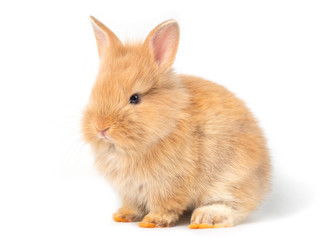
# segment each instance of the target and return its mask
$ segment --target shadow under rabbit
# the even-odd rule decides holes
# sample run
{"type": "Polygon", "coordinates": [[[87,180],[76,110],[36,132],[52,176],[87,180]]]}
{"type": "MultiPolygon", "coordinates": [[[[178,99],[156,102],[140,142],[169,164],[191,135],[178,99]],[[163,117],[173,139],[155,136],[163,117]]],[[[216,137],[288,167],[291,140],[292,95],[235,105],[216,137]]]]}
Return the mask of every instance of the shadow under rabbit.
{"type": "Polygon", "coordinates": [[[305,184],[296,180],[289,179],[282,176],[278,176],[273,179],[272,189],[268,196],[259,208],[253,212],[249,216],[244,222],[245,224],[254,222],[267,220],[271,219],[282,218],[292,215],[296,214],[301,211],[302,211],[308,207],[312,201],[312,192],[310,188],[305,184]]]}

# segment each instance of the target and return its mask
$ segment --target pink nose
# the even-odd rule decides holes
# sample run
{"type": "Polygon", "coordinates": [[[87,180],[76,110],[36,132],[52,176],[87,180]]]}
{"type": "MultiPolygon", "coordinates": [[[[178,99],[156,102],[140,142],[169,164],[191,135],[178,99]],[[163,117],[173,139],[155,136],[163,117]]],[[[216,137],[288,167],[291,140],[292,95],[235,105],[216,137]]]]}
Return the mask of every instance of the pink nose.
{"type": "Polygon", "coordinates": [[[105,128],[105,129],[99,131],[98,136],[101,138],[108,138],[108,136],[106,132],[109,128],[105,128]]]}
{"type": "Polygon", "coordinates": [[[101,133],[107,132],[106,131],[110,128],[105,128],[105,129],[98,131],[101,133]]]}

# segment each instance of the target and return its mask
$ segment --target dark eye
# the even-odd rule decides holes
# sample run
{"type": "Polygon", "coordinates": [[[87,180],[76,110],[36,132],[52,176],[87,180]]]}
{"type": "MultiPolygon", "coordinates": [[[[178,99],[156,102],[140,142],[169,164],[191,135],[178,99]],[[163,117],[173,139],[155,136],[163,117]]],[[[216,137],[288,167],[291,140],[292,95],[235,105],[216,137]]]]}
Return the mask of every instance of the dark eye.
{"type": "Polygon", "coordinates": [[[129,100],[130,104],[138,104],[140,101],[140,96],[137,94],[133,94],[130,98],[129,100]]]}

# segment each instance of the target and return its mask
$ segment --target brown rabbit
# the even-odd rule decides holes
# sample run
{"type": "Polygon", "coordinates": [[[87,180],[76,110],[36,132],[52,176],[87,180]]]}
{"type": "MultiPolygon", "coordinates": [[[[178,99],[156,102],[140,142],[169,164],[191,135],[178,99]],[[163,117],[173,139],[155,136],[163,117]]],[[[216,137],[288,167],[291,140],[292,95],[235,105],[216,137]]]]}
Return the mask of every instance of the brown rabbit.
{"type": "Polygon", "coordinates": [[[122,199],[122,206],[113,216],[114,220],[120,222],[140,221],[139,227],[164,227],[173,226],[184,211],[193,210],[190,228],[209,228],[233,226],[243,220],[261,201],[269,188],[270,164],[268,152],[262,132],[254,118],[243,102],[223,87],[209,81],[196,77],[176,74],[171,67],[174,61],[179,41],[179,28],[176,21],[169,20],[159,25],[151,32],[143,43],[123,45],[114,33],[95,18],[91,17],[101,62],[100,69],[83,117],[83,134],[86,141],[91,144],[98,169],[116,188],[122,199]]]}

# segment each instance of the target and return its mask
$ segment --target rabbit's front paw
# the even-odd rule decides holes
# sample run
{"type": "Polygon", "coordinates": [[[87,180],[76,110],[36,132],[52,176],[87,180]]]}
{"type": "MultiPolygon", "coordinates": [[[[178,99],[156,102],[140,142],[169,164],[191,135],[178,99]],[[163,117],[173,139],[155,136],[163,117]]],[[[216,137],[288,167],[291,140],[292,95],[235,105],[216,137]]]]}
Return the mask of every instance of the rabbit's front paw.
{"type": "Polygon", "coordinates": [[[165,214],[154,214],[150,213],[144,217],[142,221],[142,222],[139,223],[139,226],[145,228],[166,227],[170,227],[174,226],[174,225],[178,219],[179,215],[175,213],[165,214]]]}
{"type": "Polygon", "coordinates": [[[114,213],[113,216],[113,220],[117,222],[133,222],[141,220],[141,215],[134,211],[134,210],[127,208],[123,207],[119,209],[118,212],[114,213]]]}

